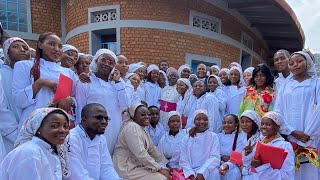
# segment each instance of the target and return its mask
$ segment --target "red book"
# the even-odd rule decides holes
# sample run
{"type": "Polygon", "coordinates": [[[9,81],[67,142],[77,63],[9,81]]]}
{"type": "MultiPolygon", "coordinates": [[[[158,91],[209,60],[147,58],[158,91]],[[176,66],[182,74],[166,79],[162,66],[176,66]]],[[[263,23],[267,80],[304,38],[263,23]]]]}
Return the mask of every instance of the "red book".
{"type": "Polygon", "coordinates": [[[72,79],[60,73],[59,80],[55,94],[53,99],[52,102],[54,104],[60,100],[61,99],[71,96],[72,89],[72,85],[73,83],[72,79]]]}
{"type": "Polygon", "coordinates": [[[284,148],[277,147],[262,143],[263,142],[258,141],[256,148],[256,151],[254,157],[256,159],[258,159],[258,154],[262,164],[265,164],[270,163],[272,168],[275,169],[281,169],[282,165],[288,154],[288,152],[286,152],[284,148]]]}
{"type": "Polygon", "coordinates": [[[233,150],[230,154],[230,162],[235,163],[233,164],[241,165],[243,164],[242,157],[242,153],[234,151],[233,150]]]}

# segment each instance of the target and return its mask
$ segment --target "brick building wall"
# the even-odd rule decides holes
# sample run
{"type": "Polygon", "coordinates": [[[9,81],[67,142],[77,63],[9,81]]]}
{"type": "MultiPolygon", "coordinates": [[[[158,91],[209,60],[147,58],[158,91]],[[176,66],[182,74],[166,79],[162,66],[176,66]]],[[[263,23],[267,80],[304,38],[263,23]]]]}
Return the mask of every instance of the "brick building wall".
{"type": "Polygon", "coordinates": [[[203,37],[181,33],[173,31],[152,29],[134,28],[121,28],[121,44],[122,54],[125,54],[131,62],[143,61],[149,64],[154,63],[158,64],[162,59],[168,60],[171,66],[177,68],[181,65],[185,63],[185,53],[200,54],[206,56],[221,58],[221,66],[226,67],[231,62],[239,58],[239,54],[240,50],[230,45],[222,43],[203,37]]]}
{"type": "MultiPolygon", "coordinates": [[[[160,0],[162,1],[148,0],[123,1],[115,0],[67,0],[63,2],[65,11],[66,33],[80,26],[88,23],[88,8],[92,7],[114,5],[120,5],[120,20],[154,20],[189,25],[189,17],[190,9],[199,12],[221,19],[221,33],[238,41],[241,41],[241,33],[242,31],[249,35],[254,41],[253,50],[259,55],[262,47],[266,51],[263,46],[260,38],[238,20],[223,10],[208,3],[202,0],[160,0]]],[[[185,53],[197,54],[206,56],[220,58],[222,67],[226,66],[231,62],[239,59],[240,55],[240,49],[230,45],[204,37],[195,35],[165,30],[137,28],[121,28],[120,34],[121,38],[120,43],[121,53],[127,55],[130,60],[135,61],[145,61],[148,63],[157,63],[162,59],[166,59],[173,62],[171,63],[175,68],[185,62],[185,53]]],[[[46,31],[51,31],[62,37],[61,18],[61,1],[51,0],[44,1],[38,0],[31,0],[32,33],[40,34],[46,31]]],[[[71,38],[66,42],[75,46],[82,52],[89,53],[89,33],[85,32],[77,35],[71,38]]],[[[27,41],[33,49],[37,46],[35,41],[27,41]]],[[[251,63],[255,65],[260,63],[257,59],[253,58],[251,63]]]]}

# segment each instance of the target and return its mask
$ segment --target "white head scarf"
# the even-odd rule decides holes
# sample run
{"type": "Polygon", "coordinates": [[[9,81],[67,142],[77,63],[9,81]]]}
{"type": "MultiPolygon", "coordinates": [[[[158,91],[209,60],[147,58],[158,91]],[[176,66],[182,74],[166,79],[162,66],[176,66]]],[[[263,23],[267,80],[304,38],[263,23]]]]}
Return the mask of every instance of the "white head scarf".
{"type": "Polygon", "coordinates": [[[192,86],[189,80],[185,78],[179,78],[178,81],[180,81],[184,83],[188,88],[188,90],[192,89],[192,86]]]}
{"type": "Polygon", "coordinates": [[[167,72],[167,77],[168,77],[172,74],[174,74],[178,79],[179,77],[179,76],[178,72],[175,68],[171,67],[169,67],[166,72],[167,72]]]}
{"type": "Polygon", "coordinates": [[[116,64],[118,60],[117,57],[111,50],[107,49],[99,49],[96,53],[90,65],[90,67],[91,71],[96,72],[97,72],[97,62],[96,62],[99,57],[104,54],[108,54],[109,55],[114,59],[115,63],[116,64]]]}
{"type": "Polygon", "coordinates": [[[217,81],[219,86],[222,86],[222,82],[220,78],[221,77],[219,77],[215,75],[210,75],[207,79],[207,84],[208,84],[210,79],[212,78],[210,77],[214,77],[217,81]]]}
{"type": "Polygon", "coordinates": [[[260,129],[261,124],[261,120],[257,113],[253,110],[248,110],[244,111],[241,115],[240,118],[244,116],[250,118],[254,123],[255,121],[255,125],[256,123],[260,129]]]}
{"type": "Polygon", "coordinates": [[[225,72],[229,75],[230,71],[228,68],[222,68],[219,72],[219,76],[220,74],[220,73],[225,72]]]}
{"type": "Polygon", "coordinates": [[[210,67],[213,68],[214,68],[218,70],[219,72],[221,70],[219,66],[218,65],[214,65],[210,67]]]}
{"type": "MultiPolygon", "coordinates": [[[[41,109],[37,109],[31,113],[29,119],[25,120],[20,131],[16,141],[15,142],[14,146],[15,148],[23,144],[28,141],[29,141],[35,136],[43,121],[51,112],[56,111],[60,111],[67,117],[69,116],[68,115],[64,110],[57,108],[39,108],[41,109]]],[[[58,156],[61,163],[63,176],[66,177],[70,176],[70,171],[68,168],[67,147],[65,147],[62,143],[61,145],[57,145],[56,148],[58,152],[58,156]]],[[[69,124],[69,118],[68,118],[67,119],[69,124]]]]}
{"type": "Polygon", "coordinates": [[[242,69],[236,66],[233,66],[230,70],[228,76],[229,80],[230,79],[230,75],[231,71],[236,70],[240,73],[240,78],[239,85],[241,86],[245,86],[246,85],[244,81],[243,76],[242,69]]]}
{"type": "MultiPolygon", "coordinates": [[[[206,115],[208,119],[209,117],[208,112],[206,110],[202,109],[199,109],[195,111],[194,114],[194,115],[193,119],[195,123],[195,120],[197,116],[197,115],[202,114],[206,115]]],[[[208,127],[210,127],[209,122],[208,120],[208,127]]]]}
{"type": "Polygon", "coordinates": [[[4,57],[4,53],[2,48],[0,48],[0,58],[3,58],[4,57]]]}
{"type": "Polygon", "coordinates": [[[231,66],[235,66],[241,69],[241,73],[242,71],[242,67],[239,63],[235,62],[231,62],[233,63],[230,63],[230,66],[229,64],[230,69],[233,67],[230,67],[231,66]]]}
{"type": "Polygon", "coordinates": [[[73,46],[69,44],[64,44],[62,47],[62,51],[65,52],[71,50],[73,50],[77,52],[78,53],[79,53],[78,49],[73,46]]]}
{"type": "Polygon", "coordinates": [[[284,118],[280,113],[274,111],[270,111],[266,113],[265,113],[262,118],[262,119],[264,118],[268,118],[272,120],[279,126],[280,126],[280,132],[285,131],[286,128],[284,118]]]}
{"type": "Polygon", "coordinates": [[[129,79],[131,76],[136,75],[138,74],[134,73],[127,73],[125,77],[125,79],[129,79]]]}
{"type": "MultiPolygon", "coordinates": [[[[163,122],[167,125],[165,126],[168,126],[169,121],[171,117],[176,115],[179,116],[180,120],[180,130],[182,127],[181,115],[176,111],[170,111],[167,115],[166,122],[163,122]]],[[[170,127],[166,128],[169,129],[169,128],[170,127]]]]}
{"type": "Polygon", "coordinates": [[[308,53],[303,51],[299,51],[297,52],[293,52],[295,53],[291,54],[290,59],[293,55],[298,54],[302,56],[306,59],[307,65],[307,74],[311,77],[315,77],[317,76],[317,72],[315,66],[315,65],[312,59],[308,53]]]}
{"type": "Polygon", "coordinates": [[[185,68],[186,69],[190,70],[191,73],[191,69],[189,65],[187,64],[183,64],[185,65],[180,66],[178,70],[178,73],[180,77],[182,72],[185,68]]]}
{"type": "Polygon", "coordinates": [[[140,68],[144,67],[144,65],[136,63],[131,64],[129,66],[128,73],[134,73],[135,72],[140,68]]]}
{"type": "Polygon", "coordinates": [[[255,68],[253,67],[249,67],[243,72],[246,73],[247,72],[251,74],[252,75],[255,68]]]}
{"type": "Polygon", "coordinates": [[[159,67],[157,65],[153,64],[152,64],[148,66],[147,71],[147,75],[152,71],[154,70],[158,70],[159,72],[159,67]]]}
{"type": "MultiPolygon", "coordinates": [[[[165,82],[167,86],[168,79],[167,75],[164,71],[160,70],[159,69],[159,73],[163,74],[164,78],[165,76],[165,82]]],[[[148,74],[149,74],[149,73],[148,72],[148,74]]]]}
{"type": "MultiPolygon", "coordinates": [[[[28,44],[22,39],[18,37],[12,37],[8,39],[3,43],[3,53],[4,61],[6,64],[10,64],[11,62],[11,60],[8,54],[9,49],[11,44],[16,41],[20,41],[24,43],[28,48],[30,51],[30,48],[28,44]]],[[[31,57],[31,52],[30,55],[29,60],[31,57]]]]}
{"type": "Polygon", "coordinates": [[[124,113],[124,123],[128,122],[128,121],[132,120],[135,114],[136,109],[141,106],[146,106],[140,103],[136,103],[138,104],[134,104],[129,107],[124,113]]]}

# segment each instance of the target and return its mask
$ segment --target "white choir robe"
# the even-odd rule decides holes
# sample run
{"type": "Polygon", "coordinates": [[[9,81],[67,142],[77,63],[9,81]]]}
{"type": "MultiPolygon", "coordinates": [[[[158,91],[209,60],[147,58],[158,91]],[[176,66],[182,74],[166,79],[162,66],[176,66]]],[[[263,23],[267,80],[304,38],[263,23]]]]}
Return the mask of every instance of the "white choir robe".
{"type": "Polygon", "coordinates": [[[225,115],[227,103],[227,96],[225,92],[220,88],[219,87],[213,92],[212,92],[207,93],[213,95],[218,99],[219,105],[219,114],[217,114],[222,121],[223,121],[225,115]]]}
{"type": "Polygon", "coordinates": [[[209,130],[204,131],[206,132],[201,133],[197,133],[195,137],[185,136],[182,141],[180,147],[181,154],[180,155],[179,165],[183,170],[185,177],[188,177],[192,175],[196,176],[198,173],[203,174],[206,180],[214,180],[219,179],[220,154],[220,145],[218,136],[214,133],[209,130]]]}
{"type": "MultiPolygon", "coordinates": [[[[226,156],[230,156],[230,152],[231,153],[234,140],[236,134],[234,132],[231,134],[226,134],[223,132],[218,134],[220,142],[220,150],[221,156],[226,155],[226,156]]],[[[226,162],[221,161],[221,164],[225,164],[224,163],[228,164],[229,168],[226,174],[222,176],[221,174],[221,178],[222,180],[226,180],[230,179],[239,180],[241,179],[241,173],[239,167],[235,164],[231,162],[230,161],[226,162]]],[[[246,134],[242,132],[240,132],[236,143],[236,147],[235,151],[238,152],[242,153],[243,150],[245,145],[244,143],[246,140],[246,134]]]]}
{"type": "Polygon", "coordinates": [[[158,146],[158,144],[161,138],[165,133],[166,132],[163,126],[161,125],[163,124],[158,123],[154,129],[151,125],[150,123],[150,125],[145,127],[145,129],[148,133],[150,137],[151,138],[154,145],[157,146],[158,146]]]}
{"type": "Polygon", "coordinates": [[[194,126],[194,112],[199,109],[203,109],[207,111],[209,120],[209,128],[212,132],[216,132],[217,133],[222,131],[222,123],[223,119],[219,119],[222,118],[216,115],[219,114],[219,102],[216,96],[209,94],[203,94],[198,100],[195,96],[191,97],[189,104],[190,112],[187,122],[186,128],[190,128],[194,126]]]}
{"type": "Polygon", "coordinates": [[[108,150],[106,139],[103,135],[97,135],[91,140],[88,135],[80,124],[70,131],[68,142],[65,142],[65,146],[67,146],[69,151],[68,152],[69,164],[71,175],[68,180],[115,180],[120,179],[118,175],[113,166],[112,160],[110,154],[108,150]]]}
{"type": "Polygon", "coordinates": [[[28,180],[62,180],[62,172],[61,163],[57,155],[51,147],[51,145],[40,139],[35,136],[31,140],[19,146],[10,152],[5,158],[2,162],[0,166],[0,180],[19,180],[23,179],[28,180]]]}
{"type": "Polygon", "coordinates": [[[0,152],[2,152],[2,147],[6,148],[3,155],[5,155],[13,149],[13,145],[16,139],[19,132],[18,127],[18,122],[19,120],[17,111],[15,111],[15,106],[12,101],[9,100],[10,99],[12,100],[12,94],[10,93],[6,95],[6,91],[4,90],[9,89],[9,87],[7,87],[12,85],[7,85],[6,89],[4,88],[3,84],[3,80],[4,80],[1,74],[0,75],[0,136],[1,140],[0,147],[1,145],[0,152]]]}
{"type": "Polygon", "coordinates": [[[160,103],[159,101],[161,93],[161,89],[158,84],[155,84],[150,82],[146,82],[145,84],[144,82],[145,93],[146,91],[146,97],[145,101],[147,102],[148,106],[149,108],[149,106],[153,106],[153,105],[158,107],[159,109],[160,107],[160,103]]]}
{"type": "Polygon", "coordinates": [[[169,162],[170,163],[168,163],[171,168],[181,169],[179,165],[180,153],[180,144],[182,140],[187,134],[187,133],[186,129],[180,129],[178,133],[175,136],[169,135],[169,131],[166,131],[166,132],[161,138],[159,142],[158,147],[159,152],[163,154],[169,162]]]}
{"type": "Polygon", "coordinates": [[[143,84],[142,80],[137,88],[137,94],[138,96],[142,101],[146,101],[146,91],[144,87],[144,82],[143,84]]]}
{"type": "MultiPolygon", "coordinates": [[[[274,110],[282,114],[284,117],[287,126],[285,134],[290,134],[292,131],[297,130],[302,131],[310,136],[310,140],[306,143],[301,142],[294,137],[290,135],[288,137],[289,141],[294,142],[301,146],[306,147],[310,147],[317,148],[320,135],[320,120],[320,80],[317,78],[311,78],[304,81],[300,83],[292,78],[282,86],[277,94],[274,110]]],[[[299,170],[295,174],[295,179],[299,180],[302,179],[320,179],[318,169],[310,163],[301,164],[299,170]]],[[[304,157],[301,160],[301,162],[309,161],[304,157]]]]}
{"type": "MultiPolygon", "coordinates": [[[[161,95],[160,100],[172,103],[177,103],[179,99],[180,95],[177,91],[176,89],[176,85],[172,86],[167,85],[162,89],[161,90],[161,95]]],[[[171,112],[169,110],[165,111],[162,111],[160,107],[160,123],[164,126],[166,130],[169,130],[167,119],[167,116],[169,112],[171,112]]],[[[176,111],[176,109],[172,109],[174,110],[170,110],[172,111],[176,111]]],[[[165,109],[166,107],[164,106],[163,108],[165,109]]]]}
{"type": "Polygon", "coordinates": [[[291,73],[285,78],[282,73],[278,73],[278,79],[277,77],[275,81],[274,79],[274,88],[276,91],[276,93],[281,89],[279,88],[289,80],[291,79],[292,75],[291,73]]]}
{"type": "Polygon", "coordinates": [[[295,156],[293,151],[292,146],[289,142],[287,142],[281,137],[274,139],[270,142],[267,144],[269,145],[277,147],[284,148],[287,153],[288,151],[288,154],[281,168],[282,169],[273,169],[270,164],[271,163],[264,164],[256,168],[257,173],[255,173],[251,172],[251,164],[254,154],[255,154],[256,146],[254,148],[252,152],[247,156],[243,156],[243,163],[245,167],[242,172],[243,176],[243,180],[263,180],[267,179],[274,180],[294,180],[295,169],[295,161],[294,163],[295,156]],[[247,170],[245,171],[244,171],[245,168],[247,170]]]}
{"type": "MultiPolygon", "coordinates": [[[[39,108],[44,108],[49,106],[54,96],[54,94],[52,90],[46,87],[42,87],[37,94],[35,98],[33,98],[33,93],[32,84],[34,83],[34,79],[30,75],[30,70],[33,65],[34,61],[26,60],[24,61],[20,61],[15,64],[13,72],[12,92],[13,96],[13,100],[16,106],[22,109],[22,114],[19,123],[19,129],[20,129],[24,121],[28,118],[30,113],[39,108]]],[[[40,78],[48,79],[56,83],[58,83],[59,78],[60,74],[67,76],[73,80],[72,96],[74,96],[75,87],[78,81],[78,77],[72,70],[68,68],[64,68],[60,66],[60,63],[52,62],[47,61],[41,58],[40,61],[40,78]]]]}
{"type": "Polygon", "coordinates": [[[107,82],[97,77],[92,73],[90,77],[92,83],[83,83],[79,82],[76,88],[77,110],[77,114],[76,125],[81,122],[81,111],[83,107],[87,104],[92,103],[98,103],[104,106],[107,112],[107,115],[111,118],[105,131],[105,136],[107,140],[109,152],[113,155],[113,150],[117,141],[118,135],[120,131],[122,124],[122,112],[129,107],[130,103],[129,96],[125,88],[125,84],[121,81],[117,83],[111,82],[107,82]]]}
{"type": "Polygon", "coordinates": [[[184,97],[180,96],[178,101],[177,104],[177,110],[176,110],[181,116],[182,117],[186,118],[186,121],[189,116],[190,112],[190,106],[189,104],[192,99],[193,95],[192,94],[192,90],[187,90],[185,93],[184,97]]]}
{"type": "Polygon", "coordinates": [[[240,105],[242,98],[245,93],[246,87],[240,87],[238,90],[238,87],[234,85],[229,85],[231,86],[226,86],[224,89],[227,96],[227,102],[226,113],[225,115],[231,114],[238,115],[238,110],[239,112],[240,105]]]}
{"type": "Polygon", "coordinates": [[[125,87],[126,90],[128,95],[129,95],[130,105],[130,106],[136,104],[141,103],[141,100],[137,92],[138,91],[135,91],[133,86],[132,86],[130,81],[128,81],[124,84],[126,84],[125,87]]]}

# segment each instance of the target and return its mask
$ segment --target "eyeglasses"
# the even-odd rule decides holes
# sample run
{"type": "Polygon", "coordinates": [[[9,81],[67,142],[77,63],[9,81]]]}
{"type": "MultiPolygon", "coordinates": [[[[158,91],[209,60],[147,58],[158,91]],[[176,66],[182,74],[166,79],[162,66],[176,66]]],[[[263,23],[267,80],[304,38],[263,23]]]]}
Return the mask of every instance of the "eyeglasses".
{"type": "Polygon", "coordinates": [[[108,116],[97,115],[99,116],[86,116],[89,117],[94,117],[96,120],[101,121],[106,120],[107,122],[111,120],[108,116]]]}

